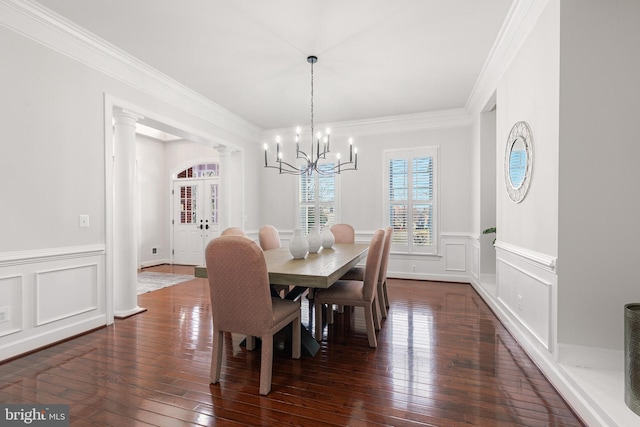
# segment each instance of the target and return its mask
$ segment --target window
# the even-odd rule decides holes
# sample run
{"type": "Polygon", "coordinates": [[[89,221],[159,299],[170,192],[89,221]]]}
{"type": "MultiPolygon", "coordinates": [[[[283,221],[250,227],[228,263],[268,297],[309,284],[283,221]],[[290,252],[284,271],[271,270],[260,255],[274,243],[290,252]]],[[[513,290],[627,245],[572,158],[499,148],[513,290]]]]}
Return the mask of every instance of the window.
{"type": "MultiPolygon", "coordinates": [[[[304,174],[299,177],[298,206],[299,204],[299,227],[305,235],[315,226],[322,226],[328,223],[336,223],[336,208],[338,197],[337,175],[332,173],[325,175],[315,173],[311,175],[304,174]]],[[[333,163],[327,163],[320,166],[320,169],[329,171],[334,167],[333,163]]]]}
{"type": "Polygon", "coordinates": [[[392,250],[410,253],[423,253],[436,254],[438,238],[437,233],[437,167],[438,151],[437,147],[419,149],[385,152],[385,174],[386,178],[385,199],[385,222],[394,229],[392,244],[392,250]]]}
{"type": "Polygon", "coordinates": [[[216,163],[208,163],[206,164],[198,164],[181,171],[177,174],[177,178],[180,179],[198,178],[217,177],[218,175],[219,165],[216,163]]]}

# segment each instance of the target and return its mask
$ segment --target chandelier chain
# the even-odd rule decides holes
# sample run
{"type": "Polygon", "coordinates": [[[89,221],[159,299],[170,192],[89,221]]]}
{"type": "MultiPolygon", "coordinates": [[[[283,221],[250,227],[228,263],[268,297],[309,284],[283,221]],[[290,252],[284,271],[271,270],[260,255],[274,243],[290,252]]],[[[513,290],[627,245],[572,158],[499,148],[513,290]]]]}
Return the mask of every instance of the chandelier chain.
{"type": "Polygon", "coordinates": [[[312,60],[311,65],[311,139],[313,142],[313,138],[315,134],[314,131],[314,63],[312,60]]]}

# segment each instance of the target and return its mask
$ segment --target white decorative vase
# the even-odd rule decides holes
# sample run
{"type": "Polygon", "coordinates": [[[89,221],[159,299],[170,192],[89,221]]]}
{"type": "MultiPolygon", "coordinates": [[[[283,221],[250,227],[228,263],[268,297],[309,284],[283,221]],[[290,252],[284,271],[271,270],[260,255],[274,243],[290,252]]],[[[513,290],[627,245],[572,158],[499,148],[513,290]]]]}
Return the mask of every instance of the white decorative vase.
{"type": "Polygon", "coordinates": [[[309,253],[317,253],[321,247],[322,243],[322,239],[319,232],[318,227],[313,227],[310,231],[307,237],[309,253]]]}
{"type": "Polygon", "coordinates": [[[301,229],[295,229],[294,233],[289,245],[289,249],[294,259],[301,259],[305,258],[308,252],[309,246],[307,240],[302,234],[301,229]]]}
{"type": "Polygon", "coordinates": [[[332,247],[335,242],[335,237],[331,231],[329,225],[324,225],[326,226],[322,228],[321,234],[320,232],[321,238],[321,243],[322,247],[328,249],[332,247]]]}

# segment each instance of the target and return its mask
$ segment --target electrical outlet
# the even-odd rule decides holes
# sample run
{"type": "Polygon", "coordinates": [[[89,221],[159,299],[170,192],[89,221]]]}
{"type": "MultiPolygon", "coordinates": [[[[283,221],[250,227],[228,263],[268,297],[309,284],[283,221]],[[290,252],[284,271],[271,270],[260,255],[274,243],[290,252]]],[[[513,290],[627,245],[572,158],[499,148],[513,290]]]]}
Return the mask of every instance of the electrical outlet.
{"type": "Polygon", "coordinates": [[[84,215],[79,215],[79,227],[84,228],[88,228],[90,225],[90,219],[89,215],[83,214],[84,215]]]}
{"type": "Polygon", "coordinates": [[[520,295],[518,295],[518,302],[517,300],[518,308],[521,312],[522,311],[523,301],[523,297],[520,295]]]}
{"type": "Polygon", "coordinates": [[[10,321],[10,306],[0,307],[0,323],[10,321]]]}
{"type": "Polygon", "coordinates": [[[157,248],[152,248],[152,254],[157,254],[158,250],[157,252],[157,248]]]}

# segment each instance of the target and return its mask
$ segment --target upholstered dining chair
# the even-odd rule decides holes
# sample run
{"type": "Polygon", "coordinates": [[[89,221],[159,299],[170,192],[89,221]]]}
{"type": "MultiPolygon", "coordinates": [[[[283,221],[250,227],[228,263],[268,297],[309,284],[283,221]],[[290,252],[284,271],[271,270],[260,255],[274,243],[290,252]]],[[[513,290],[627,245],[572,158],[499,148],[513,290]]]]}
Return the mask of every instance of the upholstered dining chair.
{"type": "Polygon", "coordinates": [[[335,239],[335,243],[355,243],[355,229],[349,224],[335,224],[330,227],[331,232],[334,234],[335,239]]]}
{"type": "MultiPolygon", "coordinates": [[[[263,225],[259,230],[259,241],[260,247],[264,250],[268,250],[282,247],[281,246],[281,242],[278,230],[274,226],[270,225],[263,225]]],[[[289,292],[289,286],[285,285],[271,285],[271,286],[276,293],[280,294],[283,292],[289,292]]]]}
{"type": "Polygon", "coordinates": [[[246,236],[246,234],[242,228],[238,227],[229,227],[227,228],[221,232],[221,236],[228,235],[233,235],[246,236]]]}
{"type": "Polygon", "coordinates": [[[333,324],[333,314],[330,305],[337,304],[342,306],[363,307],[365,314],[365,320],[369,344],[370,347],[377,347],[376,330],[380,328],[380,321],[376,304],[377,294],[376,290],[384,241],[385,231],[379,228],[374,234],[368,251],[363,280],[339,280],[328,288],[316,290],[314,302],[315,320],[315,337],[317,341],[322,341],[322,304],[328,304],[327,313],[327,324],[333,324]]]}
{"type": "MultiPolygon", "coordinates": [[[[387,318],[388,314],[389,303],[387,285],[387,270],[390,253],[393,231],[393,227],[386,227],[384,241],[382,256],[380,264],[380,269],[377,286],[377,297],[379,312],[382,318],[387,318]]],[[[361,267],[354,267],[341,277],[341,280],[358,280],[362,281],[364,278],[365,268],[361,267]]]]}
{"type": "Polygon", "coordinates": [[[213,385],[220,381],[223,340],[223,332],[229,332],[262,338],[260,378],[259,392],[263,395],[269,394],[271,388],[273,353],[273,335],[287,325],[292,323],[292,357],[297,360],[301,354],[301,337],[300,306],[299,302],[271,297],[267,267],[263,251],[255,241],[242,236],[226,235],[211,240],[207,246],[205,252],[209,283],[213,324],[213,339],[210,380],[213,385]]]}
{"type": "MultiPolygon", "coordinates": [[[[330,230],[333,234],[335,239],[335,243],[355,243],[355,231],[354,227],[349,224],[339,223],[340,224],[335,224],[330,227],[330,230]]],[[[338,313],[344,313],[344,307],[338,304],[336,308],[338,313]]]]}
{"type": "Polygon", "coordinates": [[[281,247],[281,242],[278,230],[274,226],[270,225],[263,225],[259,230],[259,243],[262,249],[265,250],[273,249],[281,247]]]}

